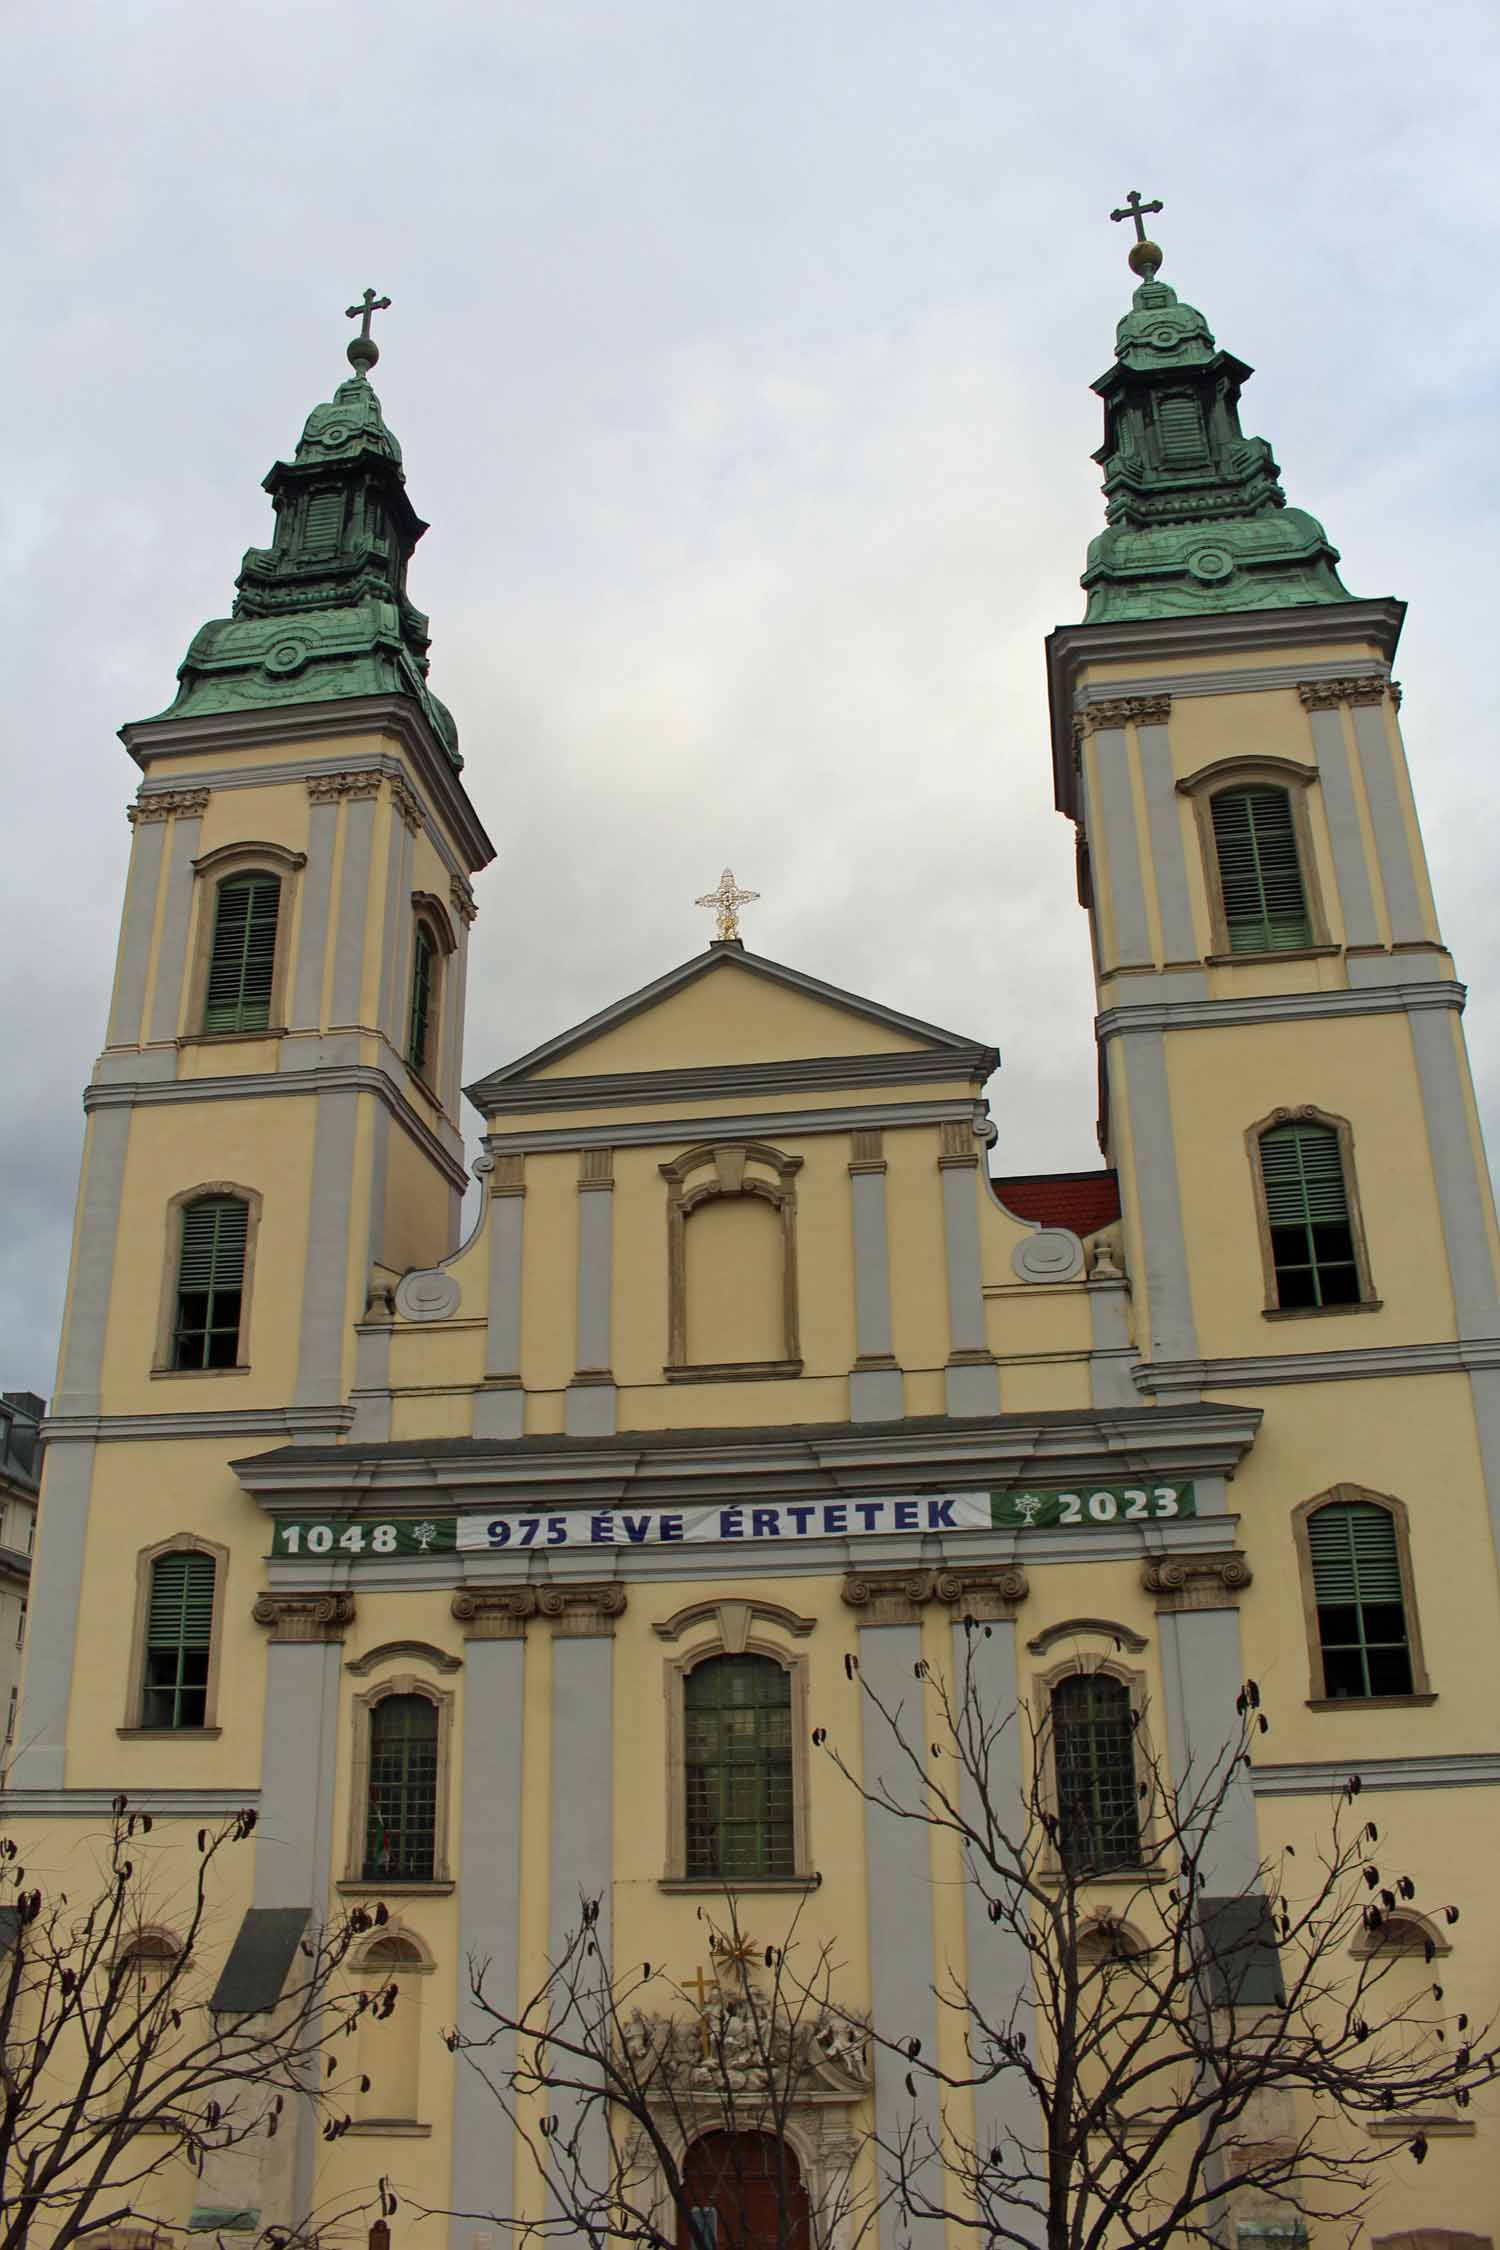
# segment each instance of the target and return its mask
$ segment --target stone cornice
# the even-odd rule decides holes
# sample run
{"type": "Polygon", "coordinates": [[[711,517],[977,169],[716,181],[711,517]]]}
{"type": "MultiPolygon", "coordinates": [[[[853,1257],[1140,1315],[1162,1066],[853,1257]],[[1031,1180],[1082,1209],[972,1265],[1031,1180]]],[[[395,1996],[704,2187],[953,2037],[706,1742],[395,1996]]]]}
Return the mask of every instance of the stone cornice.
{"type": "Polygon", "coordinates": [[[1141,1569],[1142,1590],[1154,1597],[1157,1611],[1166,1613],[1238,1607],[1240,1593],[1251,1584],[1253,1574],[1243,1554],[1237,1550],[1223,1553],[1153,1557],[1141,1569]]]}
{"type": "Polygon", "coordinates": [[[487,1132],[483,1141],[487,1153],[534,1153],[579,1150],[593,1146],[621,1147],[671,1145],[712,1137],[715,1141],[746,1139],[777,1140],[791,1135],[842,1133],[856,1129],[939,1125],[956,1120],[971,1128],[975,1105],[972,1096],[859,1105],[848,1103],[798,1110],[679,1115],[639,1122],[616,1122],[597,1126],[537,1127],[515,1132],[487,1132]]]}
{"type": "Polygon", "coordinates": [[[1462,1787],[1500,1787],[1500,1751],[1475,1752],[1415,1754],[1383,1758],[1351,1755],[1339,1760],[1262,1765],[1251,1768],[1251,1783],[1255,1796],[1332,1795],[1346,1789],[1351,1776],[1358,1776],[1364,1790],[1419,1790],[1462,1787]]]}
{"type": "Polygon", "coordinates": [[[482,1080],[465,1090],[471,1102],[489,1117],[700,1100],[717,1100],[825,1090],[848,1092],[858,1088],[957,1082],[980,1087],[996,1067],[995,1050],[977,1045],[961,1050],[929,1050],[806,1058],[525,1081],[494,1085],[482,1080]]]}
{"type": "Polygon", "coordinates": [[[258,1625],[270,1628],[271,1643],[324,1643],[342,1641],[345,1629],[355,1620],[355,1595],[346,1591],[325,1591],[293,1594],[261,1592],[252,1606],[252,1619],[258,1625]]]}
{"type": "Polygon", "coordinates": [[[1140,1390],[1167,1394],[1239,1387],[1259,1388],[1283,1384],[1480,1372],[1500,1368],[1500,1337],[1399,1345],[1310,1349],[1227,1358],[1178,1361],[1141,1361],[1132,1368],[1133,1378],[1140,1390]]]}
{"type": "Polygon", "coordinates": [[[208,808],[211,793],[206,787],[157,791],[139,796],[126,810],[127,821],[133,826],[143,822],[163,821],[174,815],[189,817],[201,816],[208,808]]]}
{"type": "Polygon", "coordinates": [[[1096,1037],[1102,1041],[1134,1033],[1233,1027],[1284,1021],[1309,1021],[1438,1010],[1463,1010],[1467,989],[1454,979],[1436,978],[1346,989],[1123,1004],[1104,1011],[1095,1018],[1096,1037]]]}

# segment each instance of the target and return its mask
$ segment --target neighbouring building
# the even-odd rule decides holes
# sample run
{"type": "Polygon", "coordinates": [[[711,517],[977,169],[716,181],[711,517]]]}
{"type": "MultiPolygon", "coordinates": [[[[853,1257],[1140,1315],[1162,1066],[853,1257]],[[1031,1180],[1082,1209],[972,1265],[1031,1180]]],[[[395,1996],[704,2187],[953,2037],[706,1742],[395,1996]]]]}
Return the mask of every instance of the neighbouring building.
{"type": "MultiPolygon", "coordinates": [[[[1050,635],[1051,759],[1095,947],[1102,1168],[1009,1179],[991,1168],[992,1024],[961,1034],[747,949],[726,906],[714,943],[621,998],[601,944],[598,1013],[465,1082],[461,1033],[476,876],[493,858],[405,580],[421,525],[369,375],[373,345],[269,476],[274,542],[245,556],[233,612],[193,638],[169,709],[121,730],[140,777],[107,1042],[95,1067],[9,1811],[63,1848],[122,1791],[183,1827],[259,1804],[249,1916],[384,1896],[396,1918],[372,1967],[409,1985],[400,2061],[354,2129],[238,2198],[281,2222],[378,2169],[418,2203],[475,2214],[527,2208],[535,2186],[483,2086],[445,2048],[476,1955],[507,1994],[531,1984],[593,1890],[617,1958],[700,1964],[703,1907],[736,1882],[757,1940],[837,1938],[846,2001],[952,2055],[931,1994],[941,1966],[980,1958],[983,1916],[809,1755],[809,1720],[858,1731],[847,1660],[893,1699],[948,1663],[964,1614],[989,1624],[997,1705],[1051,1712],[1129,1809],[1137,1713],[1176,1774],[1215,1748],[1247,1674],[1276,1714],[1214,1872],[1232,1892],[1274,1842],[1315,1839],[1331,1788],[1356,1771],[1418,1886],[1407,1935],[1421,1950],[1424,1900],[1466,1905],[1451,1972],[1493,2005],[1500,1966],[1487,1882],[1500,1816],[1500,1314],[1495,1216],[1460,1021],[1464,997],[1436,917],[1390,677],[1404,606],[1347,592],[1321,525],[1284,501],[1270,447],[1240,430],[1241,364],[1160,278],[1147,255],[1101,394],[1108,525],[1088,551],[1086,617],[1050,635]],[[463,1094],[484,1119],[483,1209],[461,1243],[463,1094]]],[[[1492,2241],[1500,2154],[1477,2110],[1435,2120],[1426,2166],[1390,2173],[1372,2232],[1392,2244],[1492,2241]]],[[[792,2135],[815,2204],[863,2112],[863,2082],[834,2073],[792,2135]]],[[[883,2062],[868,2100],[891,2128],[908,2096],[883,2062]]],[[[173,2217],[224,2207],[184,2169],[173,2217]]],[[[1002,825],[981,846],[1004,881],[1002,825]]]]}

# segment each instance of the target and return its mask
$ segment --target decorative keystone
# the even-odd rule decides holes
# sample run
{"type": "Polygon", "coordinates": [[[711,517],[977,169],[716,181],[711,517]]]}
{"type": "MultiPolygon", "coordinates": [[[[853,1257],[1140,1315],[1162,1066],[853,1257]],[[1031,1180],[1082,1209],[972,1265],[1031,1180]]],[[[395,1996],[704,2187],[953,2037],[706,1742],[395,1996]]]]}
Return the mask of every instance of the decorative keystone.
{"type": "Polygon", "coordinates": [[[1252,1583],[1253,1574],[1242,1552],[1155,1558],[1143,1564],[1141,1579],[1142,1589],[1155,1597],[1158,1612],[1167,1613],[1239,1607],[1239,1594],[1252,1583]]]}
{"type": "Polygon", "coordinates": [[[271,1643],[325,1643],[341,1641],[345,1630],[357,1615],[354,1594],[344,1591],[338,1592],[284,1594],[264,1592],[257,1597],[251,1610],[254,1623],[271,1629],[271,1643]]]}

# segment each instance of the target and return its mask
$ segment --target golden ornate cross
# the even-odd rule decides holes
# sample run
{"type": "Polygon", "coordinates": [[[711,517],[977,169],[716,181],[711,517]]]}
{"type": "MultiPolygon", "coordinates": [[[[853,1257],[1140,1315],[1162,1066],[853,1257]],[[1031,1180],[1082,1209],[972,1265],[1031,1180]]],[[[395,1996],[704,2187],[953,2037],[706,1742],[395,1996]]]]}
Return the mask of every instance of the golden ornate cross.
{"type": "Polygon", "coordinates": [[[715,942],[740,942],[738,907],[758,900],[761,894],[738,886],[731,868],[725,867],[716,890],[696,898],[695,905],[716,910],[715,942]]]}
{"type": "Polygon", "coordinates": [[[717,1981],[706,1976],[703,1968],[695,1969],[693,1977],[683,1981],[682,1990],[693,1997],[700,2012],[705,2010],[711,1997],[716,1999],[720,1993],[717,1981]]]}

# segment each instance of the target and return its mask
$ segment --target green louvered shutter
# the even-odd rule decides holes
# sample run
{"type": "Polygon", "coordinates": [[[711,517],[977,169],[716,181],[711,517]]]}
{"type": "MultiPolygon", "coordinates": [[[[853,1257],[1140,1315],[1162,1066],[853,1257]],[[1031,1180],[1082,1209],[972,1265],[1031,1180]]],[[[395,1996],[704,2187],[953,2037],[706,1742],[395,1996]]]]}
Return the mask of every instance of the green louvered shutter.
{"type": "Polygon", "coordinates": [[[259,873],[227,879],[219,886],[205,1001],[204,1030],[210,1032],[257,1030],[268,1026],[275,956],[280,884],[275,876],[259,873]]]}
{"type": "Polygon", "coordinates": [[[1169,467],[1182,467],[1200,464],[1206,460],[1208,452],[1202,409],[1198,400],[1190,394],[1170,394],[1157,400],[1157,417],[1164,464],[1169,467]]]}
{"type": "Polygon", "coordinates": [[[343,523],[344,497],[341,491],[317,493],[308,504],[304,537],[304,553],[310,557],[331,555],[337,547],[343,523]]]}
{"type": "Polygon", "coordinates": [[[183,1208],[172,1365],[179,1368],[227,1367],[238,1364],[249,1206],[236,1198],[212,1197],[196,1201],[183,1208]]]}
{"type": "Polygon", "coordinates": [[[207,1679],[211,1646],[216,1568],[213,1558],[194,1551],[161,1556],[152,1564],[148,1603],[141,1723],[146,1726],[177,1729],[200,1727],[205,1723],[207,1679]]]}
{"type": "Polygon", "coordinates": [[[1324,1692],[1328,1697],[1355,1698],[1412,1692],[1412,1675],[1396,1527],[1389,1512],[1373,1502],[1335,1502],[1312,1513],[1307,1524],[1324,1673],[1324,1692]]]}
{"type": "Polygon", "coordinates": [[[410,1014],[408,1033],[407,1062],[414,1071],[424,1075],[427,1070],[430,1039],[433,990],[434,946],[428,930],[418,922],[414,935],[410,1014]]]}
{"type": "Polygon", "coordinates": [[[1217,793],[1212,799],[1211,812],[1230,952],[1259,952],[1303,948],[1313,941],[1298,853],[1290,794],[1277,787],[1259,785],[1217,793]]]}
{"type": "Polygon", "coordinates": [[[1260,1136],[1259,1153],[1276,1278],[1278,1306],[1283,1310],[1360,1302],[1360,1281],[1339,1138],[1334,1129],[1310,1123],[1291,1123],[1272,1128],[1260,1136]]]}

